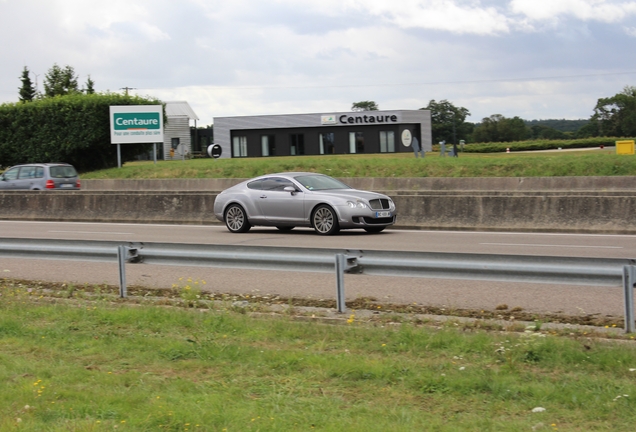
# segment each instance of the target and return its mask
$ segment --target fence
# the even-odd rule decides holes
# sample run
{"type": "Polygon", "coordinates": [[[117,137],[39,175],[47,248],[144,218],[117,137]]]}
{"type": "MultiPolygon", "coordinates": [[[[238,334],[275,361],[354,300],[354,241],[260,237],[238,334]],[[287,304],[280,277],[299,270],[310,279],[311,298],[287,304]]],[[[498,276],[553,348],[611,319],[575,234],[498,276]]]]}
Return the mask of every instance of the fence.
{"type": "Polygon", "coordinates": [[[92,241],[4,238],[0,240],[0,256],[39,259],[56,259],[119,262],[120,296],[126,296],[125,264],[147,264],[245,268],[289,271],[336,272],[336,295],[338,312],[344,312],[344,273],[405,277],[419,277],[587,285],[623,287],[625,302],[625,332],[634,333],[634,287],[636,283],[636,261],[631,259],[586,258],[570,257],[482,254],[440,253],[401,251],[355,250],[306,248],[160,243],[126,243],[114,241],[92,241]]]}

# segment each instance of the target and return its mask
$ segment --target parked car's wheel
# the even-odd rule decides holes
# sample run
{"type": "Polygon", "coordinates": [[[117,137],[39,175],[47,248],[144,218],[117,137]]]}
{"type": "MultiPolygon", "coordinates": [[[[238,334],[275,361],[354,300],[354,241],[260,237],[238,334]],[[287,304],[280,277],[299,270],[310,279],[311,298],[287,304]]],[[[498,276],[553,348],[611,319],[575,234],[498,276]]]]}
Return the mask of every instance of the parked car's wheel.
{"type": "Polygon", "coordinates": [[[384,227],[369,227],[367,228],[363,228],[369,233],[378,233],[384,230],[386,228],[384,227]]]}
{"type": "Polygon", "coordinates": [[[234,233],[243,233],[248,231],[251,227],[247,218],[246,212],[240,205],[236,204],[231,204],[226,210],[224,219],[226,226],[228,230],[234,233]]]}
{"type": "Polygon", "coordinates": [[[320,205],[313,211],[311,222],[317,234],[324,235],[332,235],[337,233],[340,229],[335,211],[330,206],[324,205],[320,205]]]}
{"type": "Polygon", "coordinates": [[[296,227],[292,226],[277,226],[276,228],[281,231],[286,232],[293,230],[296,227]]]}

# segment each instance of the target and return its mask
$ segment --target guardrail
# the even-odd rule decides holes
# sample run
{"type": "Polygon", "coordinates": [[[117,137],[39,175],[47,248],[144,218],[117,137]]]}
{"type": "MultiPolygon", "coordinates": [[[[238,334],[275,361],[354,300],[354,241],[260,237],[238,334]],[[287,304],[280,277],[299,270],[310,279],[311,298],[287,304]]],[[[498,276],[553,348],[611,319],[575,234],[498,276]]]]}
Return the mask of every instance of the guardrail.
{"type": "Polygon", "coordinates": [[[147,264],[222,267],[315,272],[336,272],[337,302],[338,312],[344,312],[344,273],[406,277],[442,278],[607,286],[623,286],[625,294],[625,332],[634,332],[634,296],[633,289],[636,283],[636,260],[622,259],[483,254],[441,253],[401,251],[354,250],[282,247],[213,245],[203,244],[145,243],[128,242],[2,238],[0,242],[0,256],[39,259],[56,259],[119,262],[120,274],[120,294],[126,297],[125,264],[147,264]]]}

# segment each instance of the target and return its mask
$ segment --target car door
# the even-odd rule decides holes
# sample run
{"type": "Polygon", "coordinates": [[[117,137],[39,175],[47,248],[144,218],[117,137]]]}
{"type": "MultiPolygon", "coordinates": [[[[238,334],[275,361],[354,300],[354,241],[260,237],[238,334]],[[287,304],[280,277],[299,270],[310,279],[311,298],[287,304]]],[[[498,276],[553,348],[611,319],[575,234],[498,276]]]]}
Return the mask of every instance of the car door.
{"type": "Polygon", "coordinates": [[[15,186],[14,189],[21,190],[28,190],[32,189],[35,181],[36,167],[34,166],[22,166],[19,171],[18,176],[14,183],[15,186]]]}
{"type": "Polygon", "coordinates": [[[0,178],[0,189],[11,190],[16,189],[16,183],[20,167],[14,167],[4,172],[0,178]]]}
{"type": "Polygon", "coordinates": [[[258,201],[262,213],[269,223],[290,225],[298,224],[303,221],[304,209],[304,193],[297,188],[293,182],[282,177],[269,177],[263,180],[261,191],[258,201]],[[293,187],[295,192],[284,191],[285,187],[293,187]]]}

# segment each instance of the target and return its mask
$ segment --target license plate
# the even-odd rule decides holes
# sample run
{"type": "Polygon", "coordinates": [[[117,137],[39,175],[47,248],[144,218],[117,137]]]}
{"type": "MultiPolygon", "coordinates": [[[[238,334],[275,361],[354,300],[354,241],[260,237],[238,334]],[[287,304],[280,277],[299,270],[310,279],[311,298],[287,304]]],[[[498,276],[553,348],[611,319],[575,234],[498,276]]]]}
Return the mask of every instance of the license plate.
{"type": "Polygon", "coordinates": [[[389,211],[379,211],[377,212],[376,213],[376,218],[382,218],[391,217],[391,212],[389,211]]]}
{"type": "Polygon", "coordinates": [[[61,184],[61,188],[69,188],[73,187],[73,184],[61,184]]]}

